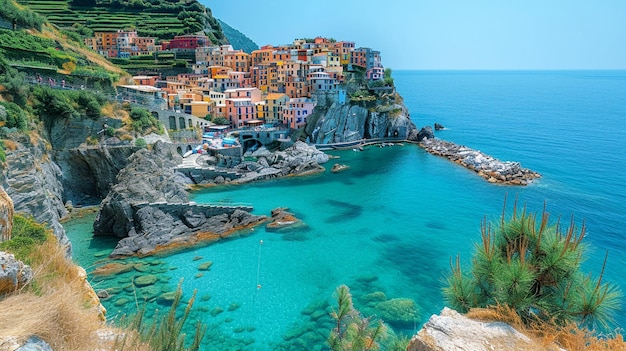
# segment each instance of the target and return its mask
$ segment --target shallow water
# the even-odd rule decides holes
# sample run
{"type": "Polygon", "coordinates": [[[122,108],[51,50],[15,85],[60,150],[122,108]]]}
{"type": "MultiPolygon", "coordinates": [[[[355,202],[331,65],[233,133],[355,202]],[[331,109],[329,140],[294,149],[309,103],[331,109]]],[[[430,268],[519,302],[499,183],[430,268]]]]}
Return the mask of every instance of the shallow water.
{"type": "MultiPolygon", "coordinates": [[[[506,194],[510,204],[516,197],[534,211],[541,211],[545,202],[554,219],[561,214],[568,223],[571,214],[579,225],[584,218],[588,229],[589,257],[584,269],[599,272],[606,249],[610,254],[605,278],[626,287],[626,235],[626,178],[624,153],[626,125],[626,72],[394,72],[396,85],[418,126],[439,122],[448,128],[436,136],[478,149],[502,160],[513,160],[544,175],[539,181],[527,187],[510,187],[489,184],[472,172],[411,145],[380,148],[371,146],[362,152],[334,152],[350,169],[344,172],[262,182],[249,185],[216,187],[195,193],[192,200],[200,203],[225,202],[252,204],[255,213],[268,215],[275,207],[288,207],[307,227],[285,232],[266,232],[262,226],[229,240],[146,261],[116,278],[93,281],[97,289],[115,287],[113,297],[104,302],[111,315],[136,311],[136,301],[150,300],[149,309],[166,307],[153,301],[163,291],[173,291],[182,277],[185,299],[198,290],[193,316],[211,325],[203,349],[298,349],[307,346],[321,348],[332,326],[328,313],[334,290],[340,283],[350,286],[356,305],[366,316],[379,314],[368,294],[382,291],[387,298],[410,298],[418,303],[421,315],[410,324],[396,325],[394,330],[410,334],[445,305],[440,291],[452,257],[458,254],[467,262],[480,232],[480,221],[485,217],[494,221],[499,217],[506,194]],[[152,273],[158,278],[157,284],[133,289],[132,278],[152,273]],[[208,271],[199,271],[199,264],[212,260],[213,264],[208,271]]],[[[89,219],[65,224],[74,246],[75,259],[90,271],[112,242],[91,241],[89,219]]],[[[623,311],[617,322],[622,326],[626,324],[623,311]]],[[[332,167],[333,159],[325,167],[332,167]]]]}

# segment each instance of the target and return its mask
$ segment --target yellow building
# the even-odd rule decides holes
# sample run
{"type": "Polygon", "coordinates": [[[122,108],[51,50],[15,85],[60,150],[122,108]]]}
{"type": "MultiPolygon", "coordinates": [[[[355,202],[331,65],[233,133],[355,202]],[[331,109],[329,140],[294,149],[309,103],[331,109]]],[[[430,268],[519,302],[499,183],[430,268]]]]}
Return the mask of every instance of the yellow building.
{"type": "Polygon", "coordinates": [[[286,104],[289,100],[289,95],[282,93],[271,93],[266,96],[265,102],[265,108],[266,112],[265,119],[266,123],[281,123],[283,116],[283,109],[286,104]]]}

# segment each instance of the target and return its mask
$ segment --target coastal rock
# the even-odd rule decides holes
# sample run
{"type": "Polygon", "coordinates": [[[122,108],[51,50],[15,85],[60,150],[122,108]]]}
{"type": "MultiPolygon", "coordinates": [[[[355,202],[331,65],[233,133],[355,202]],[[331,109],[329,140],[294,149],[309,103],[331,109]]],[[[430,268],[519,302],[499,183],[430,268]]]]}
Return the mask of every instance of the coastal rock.
{"type": "Polygon", "coordinates": [[[479,175],[491,183],[500,183],[510,185],[526,185],[534,179],[541,177],[540,174],[529,169],[524,168],[517,162],[501,161],[479,151],[460,145],[450,142],[437,139],[425,138],[420,142],[420,146],[430,153],[438,156],[442,156],[469,169],[474,171],[479,175]]]}
{"type": "Polygon", "coordinates": [[[312,143],[321,144],[344,143],[366,139],[389,138],[415,140],[416,128],[409,116],[408,111],[402,103],[390,103],[385,105],[378,105],[374,111],[360,105],[332,103],[329,107],[323,104],[316,108],[319,115],[317,121],[306,128],[305,132],[312,143]]]}
{"type": "Polygon", "coordinates": [[[344,171],[350,168],[350,167],[344,164],[340,164],[336,163],[337,164],[334,164],[331,170],[332,173],[337,173],[343,171],[344,171]]]}
{"type": "Polygon", "coordinates": [[[121,170],[127,166],[130,157],[138,148],[131,146],[119,146],[115,147],[101,147],[79,148],[54,151],[54,158],[62,173],[61,179],[64,190],[64,197],[75,205],[98,205],[102,199],[106,197],[112,185],[116,183],[116,177],[121,170]]]}
{"type": "Polygon", "coordinates": [[[5,149],[7,166],[2,169],[0,175],[0,184],[12,200],[14,205],[14,211],[31,215],[38,223],[46,223],[52,230],[60,245],[66,248],[67,256],[71,255],[71,244],[65,233],[64,227],[58,221],[68,213],[63,200],[63,187],[61,182],[62,174],[60,169],[52,160],[48,152],[49,144],[45,141],[34,136],[32,138],[26,135],[14,135],[12,140],[13,146],[5,149]]]}
{"type": "Polygon", "coordinates": [[[20,289],[31,281],[33,276],[33,272],[31,268],[23,263],[22,261],[16,260],[15,255],[0,251],[0,296],[10,292],[20,289]]]}
{"type": "Polygon", "coordinates": [[[129,157],[128,164],[124,169],[119,172],[116,178],[117,182],[103,201],[94,223],[94,234],[99,235],[113,235],[125,238],[134,226],[132,222],[134,214],[131,207],[133,203],[169,202],[183,203],[188,201],[187,186],[177,178],[173,167],[181,163],[183,159],[170,144],[158,142],[153,145],[153,150],[141,149],[129,157]]]}
{"type": "Polygon", "coordinates": [[[417,141],[421,142],[422,141],[425,139],[433,139],[434,137],[434,133],[431,127],[429,126],[424,126],[419,132],[418,136],[417,141]]]}
{"type": "Polygon", "coordinates": [[[112,252],[111,257],[134,255],[144,256],[164,250],[172,250],[191,246],[204,241],[217,241],[232,234],[237,230],[253,226],[265,221],[267,217],[250,214],[252,207],[198,205],[189,203],[182,203],[178,204],[161,202],[150,204],[144,203],[131,205],[130,210],[132,214],[132,226],[127,237],[120,240],[112,252]]]}
{"type": "Polygon", "coordinates": [[[0,185],[0,242],[6,241],[11,239],[13,220],[14,207],[13,203],[11,199],[0,185]]]}
{"type": "Polygon", "coordinates": [[[457,312],[448,308],[444,308],[439,315],[433,315],[417,334],[411,339],[406,351],[460,351],[467,350],[480,351],[503,350],[559,350],[555,347],[547,347],[536,343],[507,324],[500,322],[484,322],[472,320],[461,315],[457,312]]]}
{"type": "Polygon", "coordinates": [[[301,220],[297,219],[293,213],[288,212],[286,208],[278,208],[271,211],[271,222],[266,225],[266,231],[278,231],[282,229],[291,228],[301,226],[305,224],[301,220]]]}
{"type": "Polygon", "coordinates": [[[434,124],[434,128],[436,131],[443,130],[446,128],[444,126],[438,123],[436,123],[434,124]]]}

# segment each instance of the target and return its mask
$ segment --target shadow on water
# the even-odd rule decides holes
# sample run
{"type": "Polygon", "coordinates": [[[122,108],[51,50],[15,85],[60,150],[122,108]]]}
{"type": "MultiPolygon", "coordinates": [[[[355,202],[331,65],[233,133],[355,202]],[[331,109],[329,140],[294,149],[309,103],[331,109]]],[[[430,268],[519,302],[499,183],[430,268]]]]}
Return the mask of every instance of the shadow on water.
{"type": "Polygon", "coordinates": [[[400,239],[398,236],[391,234],[380,234],[372,239],[373,241],[381,243],[392,243],[400,241],[400,239]]]}
{"type": "Polygon", "coordinates": [[[430,221],[425,224],[425,227],[432,229],[440,230],[444,230],[448,228],[447,227],[444,222],[438,222],[430,221]]]}
{"type": "Polygon", "coordinates": [[[363,207],[359,205],[355,205],[347,202],[335,200],[326,200],[326,203],[334,207],[338,208],[339,212],[325,220],[326,223],[338,223],[357,218],[361,215],[363,211],[363,207]]]}

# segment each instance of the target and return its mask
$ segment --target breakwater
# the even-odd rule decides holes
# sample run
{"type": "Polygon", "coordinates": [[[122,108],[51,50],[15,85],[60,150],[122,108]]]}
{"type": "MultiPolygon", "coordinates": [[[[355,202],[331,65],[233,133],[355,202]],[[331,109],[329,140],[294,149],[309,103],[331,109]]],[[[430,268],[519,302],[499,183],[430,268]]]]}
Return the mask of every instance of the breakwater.
{"type": "Polygon", "coordinates": [[[526,168],[521,167],[520,162],[501,161],[480,151],[451,142],[438,139],[425,138],[419,143],[425,150],[434,155],[446,157],[450,160],[476,172],[479,175],[491,183],[498,183],[510,185],[526,185],[534,179],[542,177],[539,173],[526,168]]]}

